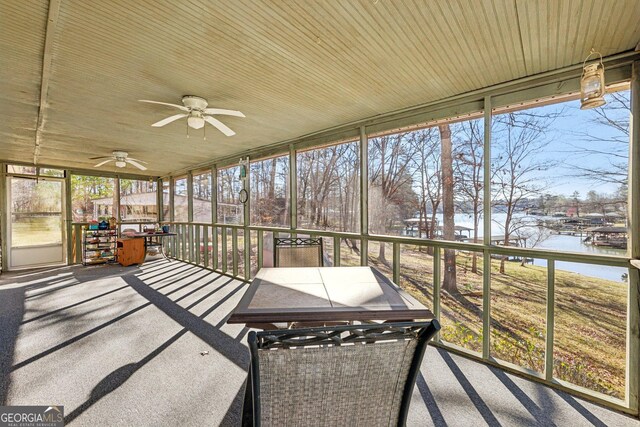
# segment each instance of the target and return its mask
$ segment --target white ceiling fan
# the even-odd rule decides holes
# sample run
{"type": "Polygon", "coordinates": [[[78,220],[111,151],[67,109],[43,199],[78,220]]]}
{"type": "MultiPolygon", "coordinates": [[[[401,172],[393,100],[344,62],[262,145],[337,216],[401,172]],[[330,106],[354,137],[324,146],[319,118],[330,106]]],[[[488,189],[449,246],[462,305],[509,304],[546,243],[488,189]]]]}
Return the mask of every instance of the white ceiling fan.
{"type": "Polygon", "coordinates": [[[223,123],[211,115],[225,115],[239,117],[246,117],[243,113],[239,111],[215,108],[207,108],[208,104],[207,100],[201,97],[189,95],[182,96],[183,105],[147,100],[138,100],[142,102],[171,106],[185,112],[171,116],[152,124],[153,127],[161,127],[179,119],[186,117],[188,126],[194,129],[199,129],[204,127],[206,121],[215,127],[227,136],[232,136],[236,133],[223,123]]]}
{"type": "Polygon", "coordinates": [[[128,153],[123,151],[113,151],[111,156],[105,156],[93,157],[89,160],[96,160],[107,159],[93,166],[96,167],[100,167],[111,161],[115,161],[115,166],[119,168],[124,168],[127,163],[132,165],[136,167],[141,170],[146,170],[147,168],[140,163],[148,163],[141,160],[130,158],[128,157],[128,153]]]}

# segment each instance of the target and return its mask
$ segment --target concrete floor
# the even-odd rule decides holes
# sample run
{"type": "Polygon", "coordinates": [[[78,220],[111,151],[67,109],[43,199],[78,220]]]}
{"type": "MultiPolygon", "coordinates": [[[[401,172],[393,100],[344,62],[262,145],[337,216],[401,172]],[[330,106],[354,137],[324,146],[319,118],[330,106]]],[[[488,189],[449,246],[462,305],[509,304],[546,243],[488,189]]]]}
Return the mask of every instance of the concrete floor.
{"type": "MultiPolygon", "coordinates": [[[[248,286],[244,283],[183,263],[158,260],[139,267],[102,266],[88,267],[74,266],[36,272],[3,274],[0,278],[0,405],[64,405],[66,424],[74,426],[166,426],[239,425],[248,357],[246,342],[247,329],[240,325],[227,325],[226,319],[248,286]]],[[[640,421],[535,383],[429,346],[411,404],[409,425],[420,426],[640,426],[640,421]]]]}

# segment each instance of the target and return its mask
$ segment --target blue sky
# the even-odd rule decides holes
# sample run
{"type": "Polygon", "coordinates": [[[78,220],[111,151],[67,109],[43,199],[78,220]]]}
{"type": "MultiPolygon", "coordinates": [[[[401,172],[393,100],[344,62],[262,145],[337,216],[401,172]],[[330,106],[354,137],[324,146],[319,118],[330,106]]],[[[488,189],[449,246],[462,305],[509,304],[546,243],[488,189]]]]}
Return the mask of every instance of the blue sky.
{"type": "MultiPolygon", "coordinates": [[[[614,193],[619,186],[612,183],[602,183],[578,169],[573,165],[610,169],[611,162],[620,162],[621,158],[611,155],[614,150],[621,151],[627,156],[628,145],[615,142],[601,141],[617,139],[626,138],[623,133],[613,127],[598,123],[594,120],[597,116],[594,110],[580,110],[580,104],[578,100],[536,108],[536,113],[564,111],[562,116],[555,119],[547,136],[552,141],[536,160],[541,159],[551,159],[560,163],[551,169],[540,173],[540,179],[551,181],[548,193],[570,195],[577,190],[583,199],[589,190],[593,190],[599,193],[614,193]],[[577,155],[577,147],[584,147],[585,149],[598,151],[577,155]],[[588,134],[599,139],[599,141],[592,141],[583,134],[588,134]]],[[[626,115],[626,119],[628,123],[628,113],[619,110],[613,111],[609,108],[606,113],[616,120],[623,120],[622,114],[626,115]]],[[[611,97],[607,96],[607,100],[611,101],[611,97]]],[[[627,99],[630,92],[626,91],[627,99]]]]}

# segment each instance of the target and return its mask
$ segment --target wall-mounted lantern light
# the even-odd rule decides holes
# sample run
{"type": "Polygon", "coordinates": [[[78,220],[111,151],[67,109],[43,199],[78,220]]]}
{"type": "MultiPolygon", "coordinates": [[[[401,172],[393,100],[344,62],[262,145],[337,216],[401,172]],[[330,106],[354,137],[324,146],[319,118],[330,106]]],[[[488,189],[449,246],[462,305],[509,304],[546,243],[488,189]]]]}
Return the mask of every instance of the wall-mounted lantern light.
{"type": "Polygon", "coordinates": [[[580,82],[581,102],[581,109],[589,109],[598,107],[603,105],[607,102],[604,99],[605,90],[604,79],[604,68],[601,54],[592,49],[590,53],[583,63],[583,70],[580,82]],[[593,55],[597,55],[600,57],[599,61],[591,64],[586,64],[589,59],[593,55]]]}
{"type": "Polygon", "coordinates": [[[247,180],[248,175],[249,161],[250,161],[248,156],[245,158],[240,158],[239,163],[240,170],[240,174],[239,178],[243,181],[247,180]]]}

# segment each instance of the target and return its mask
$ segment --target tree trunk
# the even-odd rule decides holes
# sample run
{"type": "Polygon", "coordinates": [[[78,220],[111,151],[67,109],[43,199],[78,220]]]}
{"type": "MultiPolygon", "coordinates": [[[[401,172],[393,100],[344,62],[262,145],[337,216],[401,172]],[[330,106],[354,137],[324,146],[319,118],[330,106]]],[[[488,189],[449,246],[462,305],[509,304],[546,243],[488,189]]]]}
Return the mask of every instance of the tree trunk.
{"type": "MultiPolygon", "coordinates": [[[[449,124],[439,125],[439,130],[441,138],[441,153],[443,192],[443,238],[446,240],[455,240],[454,205],[454,196],[453,198],[454,185],[452,159],[452,149],[451,132],[449,124]]],[[[455,250],[449,249],[444,249],[444,269],[442,289],[451,294],[457,293],[456,274],[456,265],[455,250]]]]}
{"type": "MultiPolygon", "coordinates": [[[[428,226],[427,238],[435,239],[435,235],[436,223],[437,219],[436,217],[437,205],[432,203],[431,207],[432,211],[430,220],[428,226]]],[[[426,252],[430,255],[434,255],[434,251],[432,246],[428,246],[428,252],[426,252]]]]}
{"type": "MultiPolygon", "coordinates": [[[[505,221],[504,245],[505,246],[509,246],[510,233],[508,232],[510,225],[511,213],[511,209],[509,206],[507,213],[507,215],[505,221]]],[[[508,256],[502,256],[501,259],[499,270],[500,275],[505,273],[505,263],[508,258],[508,256]]]]}
{"type": "Polygon", "coordinates": [[[384,242],[380,242],[379,247],[379,252],[378,256],[379,262],[380,262],[385,265],[388,265],[388,261],[386,260],[385,247],[386,246],[384,242]]]}
{"type": "Polygon", "coordinates": [[[277,165],[275,157],[271,162],[271,166],[269,184],[268,192],[267,196],[269,201],[273,203],[275,199],[275,189],[276,173],[277,165]]]}

